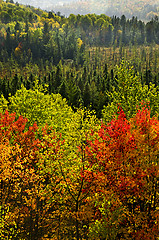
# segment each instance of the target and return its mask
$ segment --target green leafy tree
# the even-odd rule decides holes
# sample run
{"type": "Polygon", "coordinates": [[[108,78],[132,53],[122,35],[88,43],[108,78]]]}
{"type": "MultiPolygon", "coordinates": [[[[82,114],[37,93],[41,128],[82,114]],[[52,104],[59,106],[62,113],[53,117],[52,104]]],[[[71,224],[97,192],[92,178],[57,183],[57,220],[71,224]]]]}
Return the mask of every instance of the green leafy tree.
{"type": "Polygon", "coordinates": [[[67,128],[67,124],[66,123],[70,116],[74,114],[71,108],[67,105],[66,100],[63,100],[60,94],[50,94],[52,95],[45,94],[45,90],[41,87],[43,86],[38,87],[37,83],[35,83],[35,87],[36,88],[27,90],[24,86],[19,90],[17,91],[15,95],[9,98],[9,111],[12,112],[16,111],[18,117],[22,115],[28,119],[28,125],[32,124],[35,122],[41,127],[45,125],[46,123],[54,127],[54,129],[58,131],[59,132],[66,131],[63,129],[67,128]]]}
{"type": "Polygon", "coordinates": [[[151,112],[152,116],[158,113],[159,99],[159,95],[158,88],[155,88],[154,84],[149,83],[151,84],[149,89],[147,85],[142,86],[140,78],[138,75],[136,75],[133,69],[129,63],[126,63],[122,62],[120,66],[116,68],[116,73],[117,89],[113,88],[112,92],[107,92],[109,99],[110,103],[103,109],[103,117],[104,121],[107,121],[111,119],[113,115],[117,113],[118,109],[118,105],[120,105],[125,112],[128,118],[132,117],[136,112],[136,105],[141,105],[139,104],[143,101],[148,101],[150,104],[151,112]]]}

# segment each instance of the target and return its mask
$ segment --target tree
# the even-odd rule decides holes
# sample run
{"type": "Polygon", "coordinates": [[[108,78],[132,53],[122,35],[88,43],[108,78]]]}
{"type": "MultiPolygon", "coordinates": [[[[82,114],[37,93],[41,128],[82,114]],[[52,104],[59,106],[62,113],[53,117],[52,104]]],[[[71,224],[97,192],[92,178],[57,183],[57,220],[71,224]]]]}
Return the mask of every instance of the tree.
{"type": "Polygon", "coordinates": [[[90,105],[91,101],[90,102],[91,98],[91,94],[90,85],[88,81],[85,83],[83,95],[84,106],[88,107],[90,105]]]}
{"type": "Polygon", "coordinates": [[[87,31],[92,25],[92,19],[87,15],[83,16],[80,17],[80,21],[82,28],[85,30],[83,31],[87,31]]]}
{"type": "Polygon", "coordinates": [[[129,118],[135,114],[137,110],[136,109],[136,105],[138,105],[139,106],[142,101],[149,101],[150,103],[151,110],[151,114],[154,115],[158,112],[157,107],[159,103],[158,98],[158,89],[154,85],[150,83],[150,87],[149,89],[147,85],[142,86],[140,78],[134,72],[133,67],[130,66],[130,64],[122,62],[120,66],[116,68],[116,74],[117,88],[113,87],[113,89],[111,92],[107,92],[109,99],[110,103],[103,109],[103,119],[104,121],[108,121],[112,119],[113,114],[116,114],[118,110],[117,106],[120,105],[124,111],[128,118],[129,118]]]}
{"type": "Polygon", "coordinates": [[[148,43],[152,43],[153,42],[155,38],[154,37],[154,33],[153,22],[151,21],[152,22],[148,22],[146,25],[146,39],[148,43]]]}
{"type": "MultiPolygon", "coordinates": [[[[90,112],[79,109],[72,117],[69,122],[69,127],[65,134],[65,139],[63,143],[63,154],[62,159],[58,161],[58,166],[60,170],[60,174],[63,180],[62,183],[63,190],[62,191],[62,199],[60,199],[61,206],[60,217],[61,221],[60,228],[60,237],[63,238],[73,239],[73,238],[78,240],[82,238],[87,239],[87,235],[89,226],[89,222],[92,215],[88,206],[87,208],[87,198],[89,194],[81,190],[85,187],[84,170],[87,170],[87,162],[85,158],[86,144],[91,132],[91,125],[93,130],[98,129],[97,120],[95,116],[90,112]]],[[[49,161],[48,163],[49,167],[50,165],[49,161]]]]}
{"type": "Polygon", "coordinates": [[[159,233],[158,226],[158,208],[159,204],[158,197],[158,168],[159,122],[156,117],[150,118],[150,109],[146,106],[143,105],[142,109],[138,111],[134,117],[129,120],[128,121],[122,109],[119,109],[118,117],[113,119],[106,125],[108,126],[102,124],[97,136],[93,131],[93,141],[88,141],[87,143],[86,158],[89,163],[89,171],[84,171],[84,177],[87,184],[84,190],[92,192],[92,197],[88,199],[91,207],[94,202],[95,217],[90,229],[90,237],[98,239],[118,239],[122,238],[131,239],[142,239],[146,237],[148,239],[156,239],[159,233]]]}
{"type": "Polygon", "coordinates": [[[74,114],[71,108],[67,105],[66,100],[67,99],[63,100],[60,94],[45,94],[45,91],[42,86],[38,86],[38,84],[36,81],[34,89],[31,89],[27,90],[23,85],[21,89],[17,91],[15,95],[9,98],[9,110],[10,112],[14,112],[16,111],[18,117],[22,115],[28,119],[27,126],[28,126],[32,125],[35,121],[37,123],[40,128],[46,124],[47,124],[54,127],[54,129],[58,132],[65,132],[65,130],[64,129],[68,127],[68,123],[67,119],[68,119],[74,114]]]}
{"type": "Polygon", "coordinates": [[[61,180],[56,171],[57,167],[56,166],[50,176],[49,170],[45,167],[47,160],[47,158],[56,160],[57,154],[59,159],[58,149],[60,145],[58,136],[56,139],[54,132],[51,135],[51,130],[46,127],[39,132],[37,125],[29,126],[29,129],[26,129],[26,124],[27,120],[21,116],[15,121],[16,114],[10,114],[6,111],[5,114],[0,114],[0,166],[1,172],[0,176],[1,184],[1,209],[2,213],[1,218],[2,222],[0,234],[2,239],[10,238],[17,239],[15,238],[36,239],[40,239],[49,232],[53,231],[54,227],[52,223],[53,212],[57,210],[53,201],[50,202],[50,198],[55,196],[58,192],[57,188],[61,180]],[[51,148],[54,153],[52,157],[48,155],[48,149],[51,148]],[[50,190],[49,186],[50,182],[52,183],[50,190]],[[49,136],[47,136],[49,131],[49,136]]]}

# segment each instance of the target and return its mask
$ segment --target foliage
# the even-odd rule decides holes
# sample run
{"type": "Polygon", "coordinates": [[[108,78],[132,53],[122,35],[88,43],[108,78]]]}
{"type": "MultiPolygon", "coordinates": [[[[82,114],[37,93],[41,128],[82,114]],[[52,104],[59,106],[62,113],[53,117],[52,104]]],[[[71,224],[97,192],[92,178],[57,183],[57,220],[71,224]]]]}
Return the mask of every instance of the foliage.
{"type": "MultiPolygon", "coordinates": [[[[51,142],[48,142],[44,135],[47,135],[47,128],[42,129],[42,133],[38,132],[38,128],[35,123],[26,130],[26,125],[27,119],[23,118],[22,116],[15,120],[15,114],[10,115],[6,111],[4,115],[1,114],[0,123],[1,146],[0,149],[1,153],[0,155],[1,165],[1,212],[2,210],[1,219],[2,223],[1,228],[1,239],[18,239],[38,239],[45,235],[48,231],[48,224],[50,225],[52,221],[51,218],[51,209],[54,204],[51,205],[49,201],[49,193],[47,194],[47,187],[46,183],[50,173],[40,171],[40,165],[44,159],[41,154],[45,154],[45,150],[51,145],[57,154],[59,146],[58,140],[55,140],[56,137],[52,135],[51,142]],[[43,136],[38,139],[36,135],[43,136]]],[[[54,187],[60,182],[60,176],[57,176],[55,171],[54,175],[52,172],[52,179],[54,179],[54,187]]],[[[56,191],[55,189],[52,195],[55,195],[56,191]]]]}
{"type": "Polygon", "coordinates": [[[111,92],[108,92],[108,97],[109,95],[110,102],[108,106],[104,107],[103,114],[103,119],[104,121],[108,121],[112,119],[113,114],[117,113],[118,109],[117,107],[118,105],[122,107],[128,118],[132,117],[136,112],[137,111],[136,107],[137,105],[139,106],[142,101],[148,101],[150,105],[152,115],[156,115],[158,113],[159,99],[159,93],[158,88],[155,88],[155,85],[150,83],[150,86],[145,85],[143,86],[140,79],[138,75],[135,74],[133,69],[130,65],[130,64],[122,62],[120,66],[116,68],[116,73],[115,71],[116,77],[117,86],[116,88],[114,87],[111,92]]]}
{"type": "Polygon", "coordinates": [[[150,118],[150,108],[143,107],[129,121],[121,108],[117,119],[113,119],[106,125],[97,125],[94,117],[80,109],[70,121],[70,128],[64,133],[65,139],[50,127],[46,126],[39,130],[36,124],[27,128],[27,119],[22,117],[16,118],[16,114],[6,112],[0,115],[0,137],[1,197],[1,239],[40,239],[44,237],[52,239],[95,239],[116,239],[121,238],[138,239],[142,238],[155,239],[158,235],[158,175],[159,123],[157,117],[150,118]]]}
{"type": "Polygon", "coordinates": [[[71,15],[67,18],[58,13],[42,11],[33,7],[27,7],[11,1],[1,2],[0,9],[0,144],[0,182],[1,186],[0,219],[0,239],[67,239],[98,239],[157,239],[158,233],[158,213],[159,207],[158,196],[158,171],[159,128],[158,113],[159,106],[158,41],[158,19],[154,18],[146,24],[136,18],[128,19],[124,16],[110,18],[103,14],[71,15]]]}
{"type": "Polygon", "coordinates": [[[30,127],[35,121],[39,126],[43,126],[47,123],[49,126],[53,126],[58,132],[63,130],[64,131],[67,124],[68,119],[74,114],[70,107],[67,104],[65,100],[63,100],[59,94],[55,94],[49,95],[50,94],[45,94],[44,89],[37,85],[37,81],[35,84],[35,88],[32,90],[33,89],[27,90],[23,85],[21,89],[16,92],[15,96],[10,97],[9,100],[9,110],[12,112],[16,112],[16,113],[18,117],[22,115],[28,119],[28,123],[27,123],[30,127]]]}
{"type": "Polygon", "coordinates": [[[93,141],[88,141],[88,147],[86,153],[86,158],[92,170],[86,171],[84,175],[87,182],[87,186],[84,191],[92,191],[93,198],[89,198],[91,206],[93,201],[95,205],[95,225],[92,223],[90,234],[94,238],[99,239],[103,238],[110,239],[126,238],[127,239],[139,239],[143,238],[150,239],[155,239],[158,235],[158,195],[158,150],[159,138],[158,140],[159,124],[157,118],[150,118],[150,108],[143,107],[142,110],[138,110],[135,116],[128,121],[122,109],[120,110],[117,120],[115,117],[107,126],[102,125],[98,133],[98,137],[94,137],[93,141]]]}
{"type": "Polygon", "coordinates": [[[0,35],[1,39],[0,50],[1,54],[0,61],[8,62],[9,59],[12,55],[12,59],[21,66],[25,66],[28,62],[39,63],[38,59],[41,58],[44,62],[47,60],[57,65],[61,59],[71,59],[75,61],[79,64],[83,64],[83,54],[85,49],[85,45],[94,46],[106,46],[106,47],[114,45],[121,46],[132,44],[133,45],[137,44],[139,45],[150,44],[154,43],[158,44],[158,18],[156,16],[146,24],[134,17],[131,19],[127,19],[123,14],[120,18],[115,16],[111,18],[103,14],[98,15],[94,14],[78,15],[78,16],[71,14],[68,18],[52,12],[47,12],[31,7],[18,4],[2,2],[1,7],[0,22],[0,35]],[[84,43],[79,52],[79,38],[84,43]]]}

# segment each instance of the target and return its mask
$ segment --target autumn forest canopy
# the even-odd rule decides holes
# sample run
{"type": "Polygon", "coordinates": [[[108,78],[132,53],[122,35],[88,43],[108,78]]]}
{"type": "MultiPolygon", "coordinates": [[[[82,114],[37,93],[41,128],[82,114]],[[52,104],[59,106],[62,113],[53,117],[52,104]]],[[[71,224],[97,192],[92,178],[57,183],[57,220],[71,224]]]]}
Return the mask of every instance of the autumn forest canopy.
{"type": "Polygon", "coordinates": [[[152,18],[144,22],[135,16],[130,18],[124,15],[110,17],[104,14],[71,14],[67,17],[56,11],[44,11],[35,7],[22,5],[11,0],[0,2],[0,192],[1,196],[0,207],[0,239],[5,240],[41,240],[45,239],[62,240],[121,240],[125,239],[136,240],[158,240],[159,232],[159,97],[159,20],[157,14],[151,14],[152,18]]]}

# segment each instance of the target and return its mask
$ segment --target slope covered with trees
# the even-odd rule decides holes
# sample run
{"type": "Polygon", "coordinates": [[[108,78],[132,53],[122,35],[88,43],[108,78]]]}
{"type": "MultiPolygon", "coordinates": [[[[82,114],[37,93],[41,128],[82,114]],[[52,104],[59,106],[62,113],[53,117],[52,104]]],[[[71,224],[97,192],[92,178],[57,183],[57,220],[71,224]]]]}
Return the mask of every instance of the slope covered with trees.
{"type": "Polygon", "coordinates": [[[80,240],[116,240],[120,239],[141,240],[158,240],[159,232],[159,163],[159,62],[158,29],[159,22],[157,17],[146,23],[139,21],[135,17],[128,19],[124,16],[111,18],[103,14],[71,15],[67,18],[58,13],[46,12],[36,8],[12,3],[9,1],[0,3],[0,197],[0,239],[4,240],[9,239],[44,240],[42,239],[65,240],[75,239],[80,240]]]}
{"type": "Polygon", "coordinates": [[[141,20],[147,21],[152,19],[151,18],[159,15],[159,4],[158,0],[143,0],[139,1],[135,0],[134,1],[128,0],[107,0],[109,1],[101,0],[86,0],[84,1],[72,1],[68,4],[69,3],[64,3],[63,6],[56,6],[52,5],[52,9],[56,11],[60,11],[64,14],[68,16],[69,16],[70,13],[79,14],[85,14],[92,13],[101,14],[103,13],[111,17],[111,16],[115,15],[121,17],[119,16],[124,15],[128,18],[132,18],[133,16],[137,17],[141,20]]]}
{"type": "MultiPolygon", "coordinates": [[[[147,21],[151,20],[152,17],[159,16],[159,1],[157,0],[143,0],[139,1],[135,0],[134,1],[128,0],[107,0],[109,1],[103,0],[63,0],[59,1],[55,0],[48,0],[44,1],[34,0],[27,1],[29,0],[19,0],[18,2],[21,4],[29,5],[49,11],[60,12],[65,15],[68,16],[72,13],[77,15],[78,14],[87,14],[91,13],[100,14],[105,14],[111,17],[114,15],[119,16],[125,15],[127,18],[131,18],[134,16],[141,20],[147,21]]],[[[5,1],[9,3],[10,0],[5,1]]],[[[11,0],[11,3],[15,1],[11,0]]]]}

